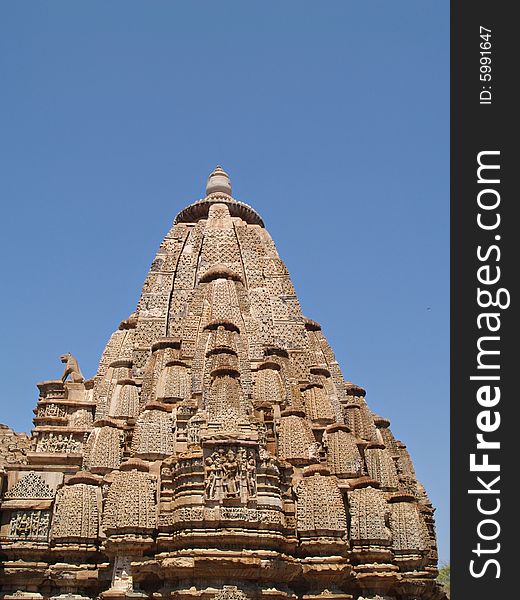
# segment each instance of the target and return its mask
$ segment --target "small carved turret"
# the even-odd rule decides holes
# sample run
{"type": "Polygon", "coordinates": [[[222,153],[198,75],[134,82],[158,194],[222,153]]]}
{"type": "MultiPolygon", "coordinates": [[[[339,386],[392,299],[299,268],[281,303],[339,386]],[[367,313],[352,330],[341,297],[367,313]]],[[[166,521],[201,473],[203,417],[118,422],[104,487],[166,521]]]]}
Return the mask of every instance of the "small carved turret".
{"type": "Polygon", "coordinates": [[[217,166],[208,178],[206,189],[206,197],[213,193],[219,192],[224,194],[231,195],[232,188],[231,187],[231,183],[228,174],[223,170],[221,166],[217,166]]]}

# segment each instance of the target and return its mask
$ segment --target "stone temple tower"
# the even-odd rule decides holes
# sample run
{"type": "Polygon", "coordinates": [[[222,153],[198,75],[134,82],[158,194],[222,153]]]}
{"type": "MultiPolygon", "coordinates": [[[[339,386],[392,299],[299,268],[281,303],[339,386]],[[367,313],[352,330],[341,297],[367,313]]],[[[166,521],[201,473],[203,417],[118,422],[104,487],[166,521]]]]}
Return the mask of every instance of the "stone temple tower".
{"type": "Polygon", "coordinates": [[[62,379],[40,382],[32,436],[26,443],[5,427],[1,436],[19,440],[11,457],[3,451],[0,542],[0,598],[11,600],[134,598],[185,600],[253,600],[440,599],[445,597],[435,581],[437,556],[432,505],[417,478],[405,445],[393,437],[388,420],[370,412],[363,388],[345,379],[318,322],[303,316],[289,274],[256,210],[232,197],[229,176],[218,166],[208,178],[205,197],[181,210],[161,244],[145,281],[137,308],[109,338],[94,378],[85,380],[71,354],[61,357],[66,366],[62,379]]]}

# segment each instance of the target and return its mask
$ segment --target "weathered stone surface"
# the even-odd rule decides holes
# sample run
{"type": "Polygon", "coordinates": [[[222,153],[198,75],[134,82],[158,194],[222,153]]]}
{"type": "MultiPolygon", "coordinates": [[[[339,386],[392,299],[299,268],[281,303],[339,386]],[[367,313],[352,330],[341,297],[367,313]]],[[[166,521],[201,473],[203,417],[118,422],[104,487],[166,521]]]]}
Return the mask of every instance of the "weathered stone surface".
{"type": "Polygon", "coordinates": [[[7,464],[22,464],[26,462],[26,456],[30,446],[30,438],[24,433],[16,433],[6,425],[0,423],[0,471],[2,471],[7,464]]]}
{"type": "Polygon", "coordinates": [[[61,378],[41,382],[31,438],[0,425],[0,470],[2,474],[0,598],[84,600],[91,598],[150,598],[223,600],[376,599],[443,598],[435,582],[436,552],[433,507],[416,477],[406,446],[392,436],[388,420],[369,411],[363,388],[345,380],[319,324],[303,316],[287,270],[257,212],[232,197],[229,177],[219,166],[209,177],[205,197],[182,210],[160,246],[147,277],[135,312],[122,322],[107,343],[94,378],[86,381],[70,353],[60,357],[66,366],[61,378]]]}

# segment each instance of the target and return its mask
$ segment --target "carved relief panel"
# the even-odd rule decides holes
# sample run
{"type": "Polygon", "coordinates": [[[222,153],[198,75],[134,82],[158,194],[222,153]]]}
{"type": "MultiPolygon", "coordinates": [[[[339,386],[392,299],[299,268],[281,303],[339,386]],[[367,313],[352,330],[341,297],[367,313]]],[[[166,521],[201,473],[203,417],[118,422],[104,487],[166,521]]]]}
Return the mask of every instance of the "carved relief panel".
{"type": "Polygon", "coordinates": [[[9,538],[18,540],[47,541],[49,532],[50,520],[50,512],[37,510],[21,510],[12,512],[9,529],[9,538]]]}
{"type": "Polygon", "coordinates": [[[393,547],[396,552],[415,552],[425,554],[429,549],[430,545],[430,541],[427,528],[415,502],[407,501],[393,502],[389,503],[390,513],[390,528],[392,532],[393,542],[393,547]]]}
{"type": "Polygon", "coordinates": [[[306,411],[311,420],[322,423],[332,423],[335,419],[335,415],[331,401],[326,392],[325,388],[321,385],[314,385],[306,388],[304,392],[306,411]]]}
{"type": "Polygon", "coordinates": [[[123,432],[115,427],[106,426],[95,428],[89,436],[85,447],[85,451],[83,459],[83,467],[94,472],[103,472],[107,470],[118,469],[121,462],[123,450],[123,432]]]}
{"type": "Polygon", "coordinates": [[[332,472],[340,477],[353,478],[363,475],[363,461],[356,442],[356,438],[350,432],[347,427],[338,424],[337,426],[331,426],[323,433],[323,440],[327,453],[327,458],[332,472]]]}
{"type": "Polygon", "coordinates": [[[116,418],[123,418],[136,417],[139,412],[139,388],[132,382],[128,382],[126,383],[118,383],[114,390],[108,415],[116,418]]]}
{"type": "Polygon", "coordinates": [[[305,464],[311,461],[315,460],[317,452],[316,445],[316,440],[309,424],[307,420],[300,416],[295,414],[282,415],[278,434],[278,456],[283,459],[295,464],[305,464]]]}
{"type": "Polygon", "coordinates": [[[161,373],[157,387],[156,398],[166,398],[178,400],[182,400],[189,399],[191,395],[191,377],[187,366],[179,363],[175,364],[166,365],[161,373]]]}
{"type": "Polygon", "coordinates": [[[98,488],[93,485],[79,483],[62,488],[57,492],[51,536],[53,540],[79,539],[94,541],[98,537],[99,517],[99,511],[98,488]]]}
{"type": "Polygon", "coordinates": [[[119,529],[130,528],[137,532],[152,530],[156,527],[156,478],[148,473],[135,470],[116,473],[112,484],[109,489],[102,521],[105,529],[108,533],[115,532],[119,529]]]}
{"type": "Polygon", "coordinates": [[[91,409],[78,409],[71,412],[69,419],[68,425],[71,427],[80,427],[87,428],[92,427],[93,423],[93,417],[91,409]]]}
{"type": "Polygon", "coordinates": [[[382,490],[396,490],[398,486],[398,477],[395,463],[387,448],[368,447],[365,451],[365,458],[367,469],[369,476],[379,482],[382,490]]]}
{"type": "Polygon", "coordinates": [[[69,435],[65,434],[49,432],[51,433],[47,433],[41,434],[37,442],[36,451],[39,452],[66,453],[81,453],[83,446],[83,437],[79,438],[71,433],[69,435]]]}
{"type": "Polygon", "coordinates": [[[59,404],[49,403],[51,404],[42,404],[37,407],[37,418],[50,417],[55,417],[64,418],[68,416],[67,406],[59,404]]]}
{"type": "Polygon", "coordinates": [[[345,509],[342,496],[339,490],[335,477],[317,473],[311,476],[304,477],[295,488],[297,499],[297,525],[299,531],[317,533],[317,531],[324,530],[339,532],[343,535],[346,535],[347,526],[345,509]]]}
{"type": "Polygon", "coordinates": [[[231,498],[237,499],[244,503],[257,497],[257,478],[256,474],[257,464],[257,453],[254,449],[232,446],[221,446],[206,450],[205,463],[205,497],[209,500],[220,500],[231,498]]]}
{"type": "Polygon", "coordinates": [[[135,426],[131,449],[134,455],[145,455],[170,456],[174,451],[174,427],[171,413],[160,410],[145,410],[138,418],[135,426]]]}
{"type": "Polygon", "coordinates": [[[351,523],[350,538],[354,544],[362,546],[372,546],[389,545],[391,541],[391,533],[389,528],[390,520],[390,511],[383,492],[377,489],[369,487],[354,490],[348,493],[350,518],[351,523]]]}

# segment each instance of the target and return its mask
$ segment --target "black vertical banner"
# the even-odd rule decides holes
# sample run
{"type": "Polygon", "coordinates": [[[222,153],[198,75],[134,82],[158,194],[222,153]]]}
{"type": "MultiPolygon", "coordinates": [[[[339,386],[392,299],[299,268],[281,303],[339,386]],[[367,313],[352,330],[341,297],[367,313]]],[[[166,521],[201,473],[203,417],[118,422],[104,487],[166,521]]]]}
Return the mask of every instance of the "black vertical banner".
{"type": "Polygon", "coordinates": [[[515,218],[519,203],[520,154],[513,144],[518,143],[519,108],[513,109],[520,54],[516,41],[518,36],[513,15],[514,3],[501,1],[463,0],[451,4],[451,391],[451,597],[456,600],[473,600],[511,597],[516,587],[517,574],[513,569],[519,531],[520,516],[511,514],[518,507],[513,486],[520,475],[517,466],[520,438],[515,421],[518,393],[514,388],[514,374],[520,372],[517,344],[518,322],[518,262],[520,258],[520,229],[515,218]]]}

